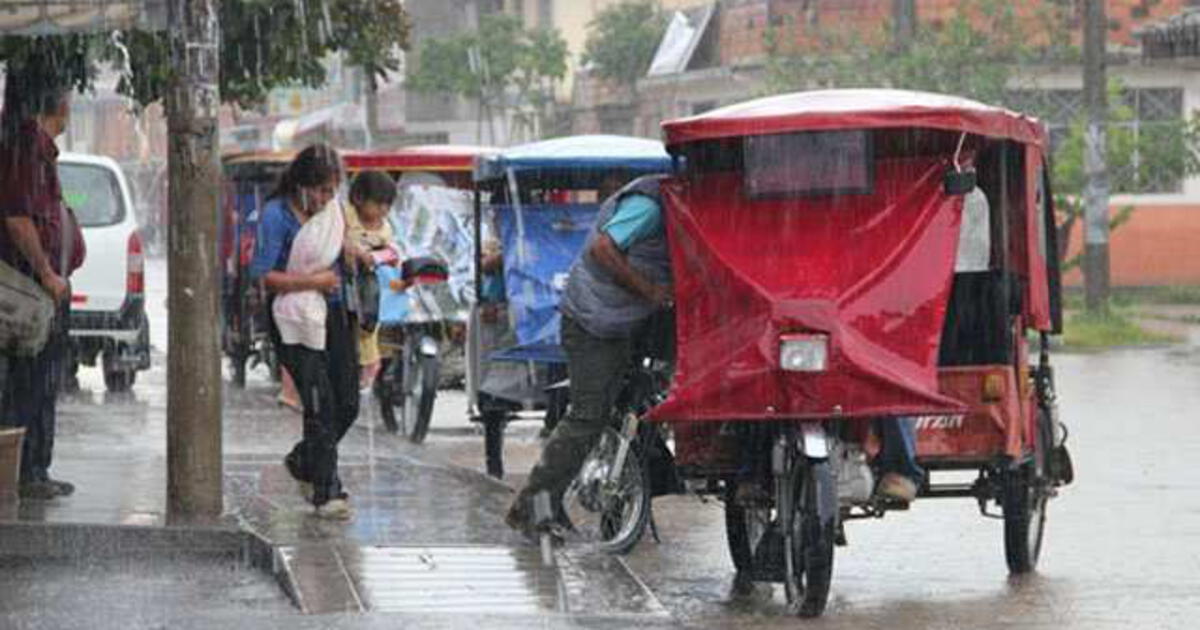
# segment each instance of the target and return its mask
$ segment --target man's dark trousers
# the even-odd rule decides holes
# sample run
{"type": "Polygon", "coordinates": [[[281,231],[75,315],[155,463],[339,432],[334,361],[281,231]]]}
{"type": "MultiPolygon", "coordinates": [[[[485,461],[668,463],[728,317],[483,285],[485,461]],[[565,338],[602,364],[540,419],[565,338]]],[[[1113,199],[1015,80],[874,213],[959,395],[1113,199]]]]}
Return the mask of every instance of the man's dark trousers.
{"type": "Polygon", "coordinates": [[[516,503],[520,510],[529,510],[528,500],[542,490],[548,490],[557,503],[600,434],[610,421],[623,378],[631,360],[631,339],[627,337],[611,339],[599,338],[590,334],[569,317],[562,315],[561,338],[568,361],[571,412],[556,427],[546,443],[540,460],[533,470],[516,503]]]}
{"type": "Polygon", "coordinates": [[[38,354],[32,357],[10,357],[3,401],[3,420],[6,425],[25,428],[21,460],[20,480],[21,484],[48,480],[52,457],[56,424],[56,400],[62,368],[61,364],[65,356],[68,342],[69,306],[65,305],[58,310],[46,344],[38,354]]]}

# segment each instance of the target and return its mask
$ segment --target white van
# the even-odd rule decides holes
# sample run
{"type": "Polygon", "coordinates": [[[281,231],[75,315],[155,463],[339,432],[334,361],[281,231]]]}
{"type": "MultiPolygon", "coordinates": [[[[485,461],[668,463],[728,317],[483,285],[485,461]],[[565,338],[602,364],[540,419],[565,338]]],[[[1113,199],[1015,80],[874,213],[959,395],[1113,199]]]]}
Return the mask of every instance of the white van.
{"type": "Polygon", "coordinates": [[[58,168],[64,200],[74,211],[81,225],[87,252],[83,266],[71,276],[72,302],[70,333],[72,340],[72,357],[66,372],[67,378],[72,378],[79,364],[96,365],[99,359],[107,390],[115,392],[126,391],[133,385],[138,371],[150,368],[149,325],[145,311],[143,242],[138,227],[127,180],[116,162],[103,156],[64,153],[59,155],[58,168]]]}

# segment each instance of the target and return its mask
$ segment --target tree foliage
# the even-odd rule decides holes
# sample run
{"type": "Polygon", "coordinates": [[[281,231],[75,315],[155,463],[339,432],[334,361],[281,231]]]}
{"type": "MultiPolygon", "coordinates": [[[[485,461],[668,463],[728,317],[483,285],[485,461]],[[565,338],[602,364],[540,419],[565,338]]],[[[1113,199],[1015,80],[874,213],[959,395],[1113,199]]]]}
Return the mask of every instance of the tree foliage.
{"type": "Polygon", "coordinates": [[[545,114],[547,106],[552,103],[555,86],[566,74],[567,44],[557,29],[526,29],[518,17],[501,14],[490,14],[481,17],[478,30],[422,42],[415,63],[409,65],[407,86],[415,91],[428,93],[447,92],[486,102],[512,114],[518,126],[532,127],[535,119],[545,114]],[[471,61],[474,54],[477,62],[471,61]]]}
{"type": "MultiPolygon", "coordinates": [[[[1122,98],[1124,87],[1119,80],[1110,80],[1108,88],[1108,124],[1105,131],[1107,165],[1112,191],[1119,194],[1138,191],[1138,183],[1166,174],[1169,179],[1180,179],[1200,173],[1200,119],[1194,116],[1173,120],[1144,123],[1137,130],[1126,124],[1134,119],[1134,111],[1122,98]]],[[[1067,136],[1056,150],[1053,162],[1053,180],[1055,184],[1055,206],[1060,216],[1060,257],[1065,255],[1068,235],[1085,214],[1082,192],[1086,184],[1085,159],[1086,114],[1081,114],[1072,123],[1067,136]]],[[[1110,230],[1114,230],[1132,218],[1134,207],[1128,204],[1120,208],[1109,220],[1110,230]]],[[[1064,262],[1064,269],[1074,268],[1081,263],[1081,254],[1064,262]]]]}
{"type": "Polygon", "coordinates": [[[599,12],[588,26],[589,31],[582,62],[592,67],[595,74],[601,78],[612,81],[626,88],[632,93],[636,91],[637,80],[645,75],[651,64],[658,45],[666,27],[666,16],[652,2],[634,1],[612,5],[599,12]]]}
{"type": "MultiPolygon", "coordinates": [[[[919,22],[908,46],[893,45],[888,24],[864,44],[861,35],[825,30],[804,33],[816,45],[801,51],[787,50],[778,30],[768,31],[765,91],[772,93],[818,88],[887,87],[953,94],[993,104],[1018,106],[1013,97],[1036,74],[1038,64],[1078,64],[1082,56],[1072,37],[1077,28],[1070,2],[1044,2],[1033,16],[1018,16],[1010,0],[967,0],[958,4],[952,16],[943,22],[919,22]]],[[[1138,192],[1137,184],[1167,174],[1180,178],[1200,172],[1200,122],[1194,117],[1143,124],[1136,133],[1128,123],[1135,114],[1124,102],[1119,82],[1110,87],[1107,135],[1107,161],[1115,192],[1138,192]]],[[[1084,183],[1083,154],[1086,118],[1082,112],[1052,156],[1056,206],[1061,215],[1059,244],[1065,250],[1070,231],[1081,216],[1084,183]]],[[[1109,224],[1114,228],[1129,220],[1133,211],[1131,205],[1118,211],[1109,224]]],[[[1068,267],[1078,264],[1078,260],[1067,261],[1068,267]]],[[[1033,116],[1049,113],[1032,111],[1033,116]]]]}
{"type": "Polygon", "coordinates": [[[1047,60],[1067,61],[1078,55],[1062,32],[1069,27],[1068,14],[1052,2],[1040,8],[1037,19],[1020,18],[1008,0],[967,0],[958,4],[948,20],[918,22],[911,39],[904,48],[893,45],[890,25],[882,25],[866,39],[861,32],[843,32],[826,28],[806,27],[805,38],[816,44],[801,51],[788,50],[778,28],[769,30],[767,37],[766,92],[775,93],[823,87],[890,87],[953,94],[990,103],[1003,103],[1014,81],[1027,75],[1022,71],[1034,63],[1047,60]],[[1032,25],[1040,32],[1029,32],[1032,25]]]}
{"type": "MultiPolygon", "coordinates": [[[[249,106],[262,101],[272,88],[297,84],[312,87],[321,86],[326,77],[322,62],[329,54],[344,53],[349,64],[364,68],[372,79],[400,68],[400,50],[407,47],[409,22],[400,0],[224,0],[220,4],[221,36],[220,67],[221,95],[223,100],[249,106]]],[[[117,89],[144,105],[158,100],[164,95],[172,70],[168,39],[163,32],[124,31],[114,34],[70,35],[30,38],[11,36],[0,38],[0,59],[10,69],[23,68],[23,74],[53,77],[62,84],[86,90],[91,85],[97,62],[110,62],[127,71],[117,89]]]]}

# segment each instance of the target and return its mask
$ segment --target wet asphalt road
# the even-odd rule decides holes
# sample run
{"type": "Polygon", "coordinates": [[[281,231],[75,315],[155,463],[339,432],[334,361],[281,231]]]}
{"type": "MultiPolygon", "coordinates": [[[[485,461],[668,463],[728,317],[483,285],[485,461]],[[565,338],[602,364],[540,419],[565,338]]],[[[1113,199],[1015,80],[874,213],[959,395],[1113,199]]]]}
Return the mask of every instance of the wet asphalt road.
{"type": "MultiPolygon", "coordinates": [[[[1191,628],[1200,616],[1200,481],[1191,465],[1200,450],[1200,330],[1192,328],[1190,344],[1166,348],[1055,355],[1062,419],[1069,427],[1077,480],[1050,503],[1044,549],[1037,574],[1011,580],[1004,564],[1001,521],[982,518],[972,500],[919,501],[909,513],[892,513],[880,521],[856,521],[846,526],[850,546],[838,549],[830,606],[824,618],[805,622],[784,616],[782,590],[763,586],[749,596],[731,596],[733,570],[726,551],[721,506],[688,497],[664,498],[655,503],[662,544],[646,540],[628,557],[628,564],[667,608],[674,623],[688,627],[825,628],[1191,628]]],[[[413,448],[393,439],[376,442],[374,448],[429,461],[482,469],[482,440],[464,420],[463,398],[452,393],[441,396],[428,444],[413,448]]],[[[117,400],[97,405],[95,413],[129,412],[164,400],[161,354],[156,367],[139,381],[133,402],[117,400]]],[[[535,424],[514,426],[508,444],[510,480],[519,482],[538,450],[535,424]]],[[[153,338],[161,349],[166,337],[161,301],[151,298],[153,338]]],[[[228,405],[246,405],[252,399],[231,397],[228,405]]],[[[627,627],[621,621],[595,623],[602,627],[627,627]]],[[[341,618],[336,627],[356,627],[358,623],[341,618]]],[[[270,388],[260,375],[252,388],[270,388]]],[[[440,618],[439,628],[459,625],[440,618]]]]}

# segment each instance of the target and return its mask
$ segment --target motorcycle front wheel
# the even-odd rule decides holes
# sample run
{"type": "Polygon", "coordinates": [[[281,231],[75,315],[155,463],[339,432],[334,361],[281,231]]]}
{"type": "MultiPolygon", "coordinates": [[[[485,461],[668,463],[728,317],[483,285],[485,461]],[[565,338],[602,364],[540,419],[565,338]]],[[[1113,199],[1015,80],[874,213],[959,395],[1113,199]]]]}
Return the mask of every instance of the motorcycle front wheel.
{"type": "Polygon", "coordinates": [[[575,533],[584,540],[594,544],[601,551],[614,554],[627,554],[641,539],[649,523],[651,508],[650,481],[640,447],[636,442],[630,443],[619,474],[610,478],[609,471],[614,469],[620,446],[625,439],[613,429],[606,429],[584,461],[578,473],[563,495],[563,512],[575,533]]]}

